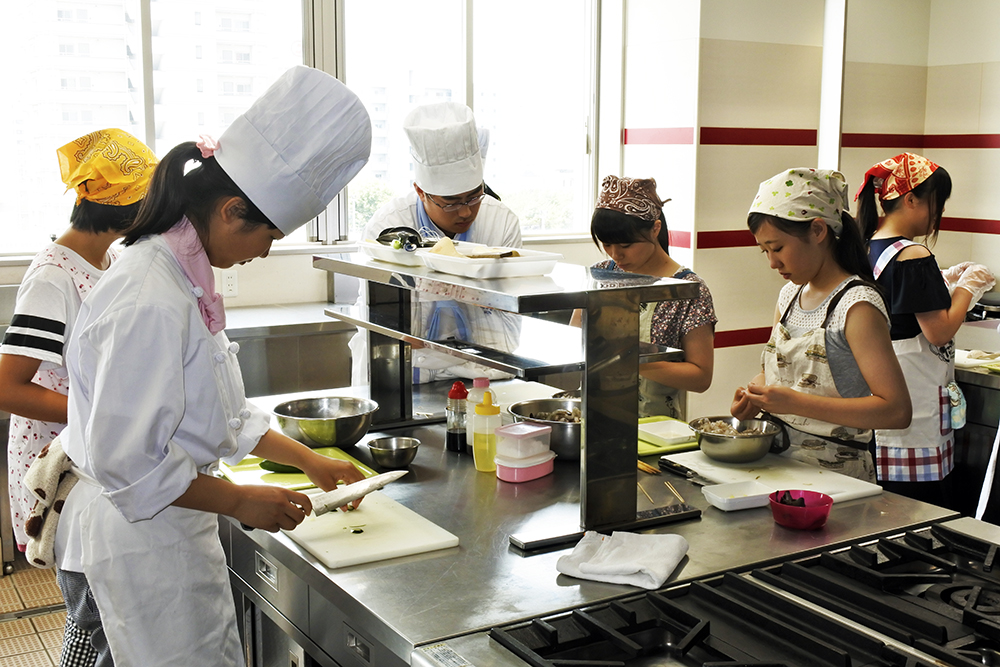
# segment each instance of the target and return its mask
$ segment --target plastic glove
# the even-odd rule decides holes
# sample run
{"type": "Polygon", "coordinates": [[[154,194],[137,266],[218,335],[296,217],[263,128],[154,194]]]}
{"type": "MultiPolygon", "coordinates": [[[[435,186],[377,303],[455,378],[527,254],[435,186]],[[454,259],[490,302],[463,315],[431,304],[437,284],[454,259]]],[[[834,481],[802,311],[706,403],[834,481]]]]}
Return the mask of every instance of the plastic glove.
{"type": "Polygon", "coordinates": [[[972,295],[972,299],[970,303],[970,309],[981,299],[983,295],[995,285],[996,281],[991,271],[986,267],[980,264],[972,264],[962,273],[955,286],[969,291],[972,295]]]}
{"type": "Polygon", "coordinates": [[[955,284],[967,268],[974,264],[971,262],[962,262],[942,271],[942,275],[947,283],[953,288],[955,284]]]}

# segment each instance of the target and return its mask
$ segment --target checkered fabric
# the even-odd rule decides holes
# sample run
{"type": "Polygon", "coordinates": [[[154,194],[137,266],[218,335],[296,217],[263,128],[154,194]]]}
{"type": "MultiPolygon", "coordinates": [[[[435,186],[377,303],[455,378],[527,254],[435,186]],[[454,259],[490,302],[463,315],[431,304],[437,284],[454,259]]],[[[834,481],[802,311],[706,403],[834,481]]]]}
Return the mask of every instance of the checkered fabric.
{"type": "Polygon", "coordinates": [[[66,604],[67,614],[63,648],[59,667],[114,667],[113,659],[106,638],[98,609],[85,575],[81,573],[68,571],[56,568],[56,576],[66,604]]]}
{"type": "Polygon", "coordinates": [[[876,446],[876,462],[879,480],[898,482],[917,482],[941,480],[951,472],[954,466],[954,439],[949,437],[944,445],[937,447],[913,448],[876,446]]]}
{"type": "Polygon", "coordinates": [[[946,387],[939,387],[939,409],[940,435],[946,435],[952,431],[951,418],[951,400],[949,392],[946,387]]]}
{"type": "Polygon", "coordinates": [[[67,616],[64,632],[62,652],[59,663],[60,667],[92,667],[96,664],[97,654],[91,644],[89,633],[78,626],[67,616]]]}

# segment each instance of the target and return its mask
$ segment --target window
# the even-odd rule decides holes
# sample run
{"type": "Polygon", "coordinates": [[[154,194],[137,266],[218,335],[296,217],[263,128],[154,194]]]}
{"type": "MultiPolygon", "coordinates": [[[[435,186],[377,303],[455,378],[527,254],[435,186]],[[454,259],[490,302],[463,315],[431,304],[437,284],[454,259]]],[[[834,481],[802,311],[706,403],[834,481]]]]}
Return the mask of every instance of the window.
{"type": "Polygon", "coordinates": [[[473,87],[471,104],[478,124],[491,130],[485,162],[485,179],[519,217],[524,234],[582,232],[589,221],[594,197],[587,143],[588,114],[591,91],[591,2],[576,0],[510,0],[503,2],[472,0],[472,57],[467,59],[463,38],[466,18],[464,0],[438,0],[416,3],[409,0],[345,0],[346,83],[363,98],[372,119],[374,136],[371,161],[352,182],[349,193],[347,237],[354,239],[380,204],[411,191],[413,168],[405,135],[400,128],[403,117],[416,105],[449,101],[467,103],[466,74],[471,62],[473,87]],[[544,49],[525,48],[521,45],[544,45],[544,49]],[[394,16],[393,22],[381,21],[381,17],[394,16]],[[386,43],[398,46],[394,49],[383,48],[386,43]],[[544,67],[537,59],[544,54],[544,67]]]}
{"type": "MultiPolygon", "coordinates": [[[[201,0],[197,3],[148,2],[153,34],[142,34],[141,0],[82,0],[48,4],[49,10],[37,12],[37,3],[5,2],[0,45],[7,62],[19,63],[4,75],[15,104],[0,104],[0,124],[10,129],[11,148],[20,158],[0,163],[0,180],[20,183],[20,194],[4,203],[4,239],[0,253],[32,253],[66,229],[75,198],[60,181],[55,149],[71,140],[102,127],[118,127],[148,142],[160,157],[177,144],[207,134],[217,138],[286,68],[302,62],[302,3],[261,0],[201,0]],[[214,60],[212,50],[204,59],[203,44],[214,50],[220,41],[230,43],[233,52],[231,69],[238,63],[240,77],[228,76],[214,60]],[[152,139],[146,133],[145,89],[152,89],[154,130],[152,139]],[[151,81],[143,77],[143,40],[152,40],[151,81]],[[229,30],[222,30],[221,17],[229,20],[229,30]],[[266,63],[252,57],[258,48],[266,63]],[[221,82],[225,76],[229,89],[223,92],[221,82]],[[200,91],[196,102],[191,93],[193,87],[200,91]],[[87,21],[86,32],[81,32],[81,21],[87,21]],[[201,26],[195,34],[191,29],[193,23],[201,26]],[[238,32],[239,45],[231,45],[238,32]]],[[[306,238],[303,230],[297,237],[300,242],[306,238]]]]}

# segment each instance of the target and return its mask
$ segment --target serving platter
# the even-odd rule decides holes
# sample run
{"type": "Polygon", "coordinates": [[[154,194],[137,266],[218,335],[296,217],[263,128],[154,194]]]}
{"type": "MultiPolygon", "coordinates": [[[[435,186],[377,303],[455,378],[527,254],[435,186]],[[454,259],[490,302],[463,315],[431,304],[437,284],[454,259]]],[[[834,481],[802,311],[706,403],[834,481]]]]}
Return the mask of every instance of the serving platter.
{"type": "MultiPolygon", "coordinates": [[[[415,252],[429,269],[468,278],[481,279],[489,279],[546,275],[552,271],[559,260],[563,258],[562,254],[519,248],[502,248],[502,250],[516,250],[519,257],[480,258],[460,257],[435,253],[425,249],[419,249],[415,252]]],[[[468,252],[465,246],[458,245],[457,250],[468,252]]],[[[499,247],[492,250],[501,250],[499,247]]]]}

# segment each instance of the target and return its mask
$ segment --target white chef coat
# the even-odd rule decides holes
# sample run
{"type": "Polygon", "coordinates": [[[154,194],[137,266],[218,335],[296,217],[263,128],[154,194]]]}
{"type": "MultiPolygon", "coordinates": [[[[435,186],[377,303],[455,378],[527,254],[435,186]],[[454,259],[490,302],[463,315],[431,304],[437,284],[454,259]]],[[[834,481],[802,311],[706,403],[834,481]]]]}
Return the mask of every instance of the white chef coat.
{"type": "MultiPolygon", "coordinates": [[[[522,239],[517,216],[501,202],[487,195],[482,201],[477,217],[464,237],[466,241],[496,247],[522,248],[522,239]]],[[[510,352],[518,346],[520,334],[520,324],[518,318],[502,312],[458,303],[464,323],[473,334],[469,337],[479,345],[510,352]]],[[[456,378],[489,377],[493,379],[510,378],[510,375],[470,362],[456,363],[456,358],[437,352],[422,349],[413,351],[412,361],[419,382],[456,378]]],[[[378,210],[364,229],[362,239],[376,239],[384,229],[403,226],[419,229],[417,212],[418,194],[414,191],[404,196],[392,199],[378,210]]],[[[352,356],[352,383],[359,386],[368,384],[367,332],[361,329],[350,341],[352,356]]],[[[412,321],[421,324],[420,332],[427,333],[435,313],[434,299],[427,294],[414,295],[412,321]]],[[[439,325],[435,338],[440,340],[452,335],[461,335],[454,311],[447,309],[438,313],[439,325]]],[[[363,282],[359,303],[362,307],[366,301],[363,282]]]]}
{"type": "Polygon", "coordinates": [[[214,514],[171,507],[199,472],[211,473],[220,457],[233,464],[248,455],[269,427],[269,416],[246,401],[234,344],[221,332],[212,336],[200,315],[195,290],[162,237],[154,235],[127,249],[85,301],[66,355],[70,377],[69,424],[61,436],[65,450],[83,477],[68,497],[57,532],[56,558],[64,567],[85,572],[98,603],[116,666],[192,664],[242,665],[233,601],[214,514]]]}

